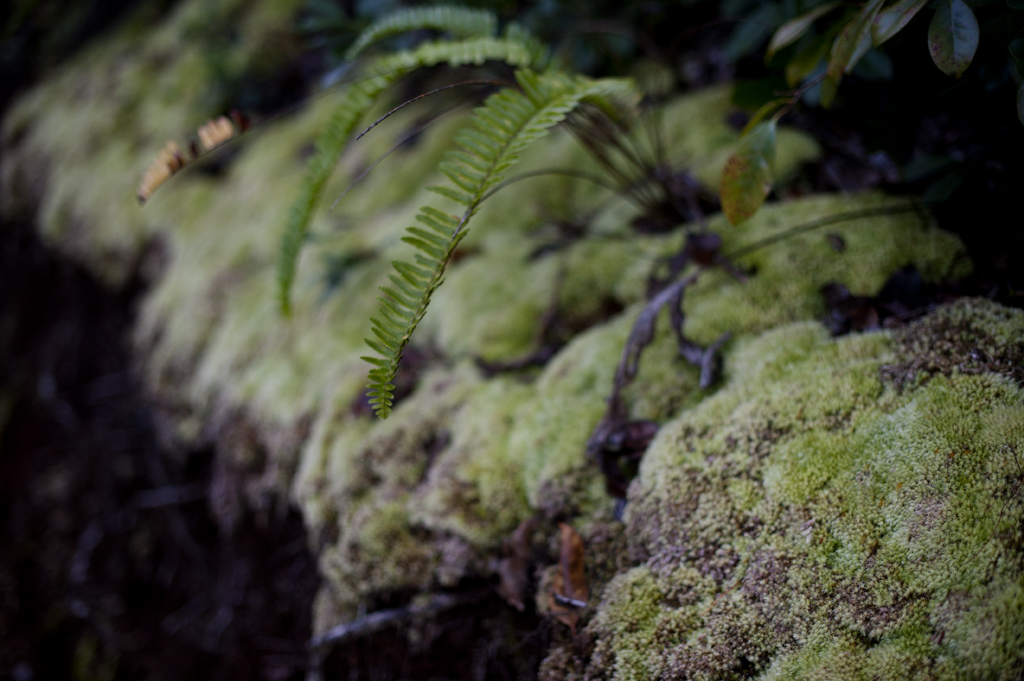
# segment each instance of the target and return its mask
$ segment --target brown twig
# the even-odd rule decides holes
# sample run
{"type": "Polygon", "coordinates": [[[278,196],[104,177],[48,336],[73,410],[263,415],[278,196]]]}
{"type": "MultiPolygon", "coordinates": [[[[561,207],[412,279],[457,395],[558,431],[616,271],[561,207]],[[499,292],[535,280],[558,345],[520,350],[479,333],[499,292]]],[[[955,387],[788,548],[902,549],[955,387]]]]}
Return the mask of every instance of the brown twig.
{"type": "Polygon", "coordinates": [[[406,606],[369,613],[349,622],[342,623],[311,639],[308,644],[310,651],[316,653],[324,653],[330,648],[370,635],[415,617],[431,616],[477,600],[490,593],[491,589],[460,593],[446,593],[432,594],[419,601],[415,600],[406,606]]]}

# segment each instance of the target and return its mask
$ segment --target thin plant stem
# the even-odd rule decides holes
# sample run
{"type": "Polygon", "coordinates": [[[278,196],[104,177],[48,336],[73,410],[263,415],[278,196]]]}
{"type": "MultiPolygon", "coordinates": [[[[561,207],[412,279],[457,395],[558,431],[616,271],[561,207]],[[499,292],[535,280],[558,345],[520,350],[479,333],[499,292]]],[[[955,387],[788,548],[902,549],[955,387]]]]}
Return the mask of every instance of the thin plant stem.
{"type": "Polygon", "coordinates": [[[492,80],[472,80],[443,86],[422,94],[416,96],[406,101],[389,111],[360,133],[353,140],[358,141],[370,131],[389,117],[408,105],[426,97],[433,95],[452,88],[470,85],[478,85],[482,84],[491,85],[503,85],[509,87],[518,87],[514,84],[506,81],[492,80]]]}
{"type": "Polygon", "coordinates": [[[837,223],[870,217],[899,214],[909,212],[920,212],[920,207],[913,203],[900,206],[891,206],[844,212],[807,222],[761,240],[752,243],[722,256],[730,261],[745,256],[760,249],[779,242],[794,236],[837,223]]]}
{"type": "Polygon", "coordinates": [[[328,214],[332,212],[341,200],[357,185],[384,160],[407,143],[411,139],[422,132],[428,127],[441,118],[450,114],[462,110],[468,106],[473,102],[467,102],[446,110],[432,117],[405,135],[385,153],[374,161],[372,165],[357,177],[348,187],[334,202],[330,208],[328,214]]]}

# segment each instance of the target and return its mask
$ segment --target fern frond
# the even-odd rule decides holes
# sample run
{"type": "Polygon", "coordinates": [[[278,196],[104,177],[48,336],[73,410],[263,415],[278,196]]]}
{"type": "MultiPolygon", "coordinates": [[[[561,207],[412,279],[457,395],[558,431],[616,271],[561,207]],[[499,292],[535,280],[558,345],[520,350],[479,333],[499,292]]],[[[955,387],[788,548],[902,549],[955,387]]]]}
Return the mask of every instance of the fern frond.
{"type": "Polygon", "coordinates": [[[588,103],[592,104],[599,110],[611,121],[623,129],[629,129],[640,115],[640,103],[643,95],[631,80],[620,79],[608,82],[607,88],[603,91],[587,98],[588,103]]]}
{"type": "Polygon", "coordinates": [[[417,219],[422,226],[409,227],[403,240],[417,249],[414,258],[416,264],[394,261],[395,272],[389,278],[393,286],[381,286],[381,309],[371,321],[374,338],[365,341],[381,357],[364,357],[374,367],[369,373],[370,401],[379,417],[386,418],[391,411],[394,397],[394,379],[405,348],[426,311],[433,293],[442,284],[444,271],[455,249],[467,233],[467,225],[488,192],[504,181],[509,169],[518,162],[524,149],[545,135],[584,100],[610,96],[625,87],[623,81],[607,80],[597,81],[555,73],[541,75],[523,69],[515,74],[522,91],[506,89],[488,98],[483,107],[477,109],[470,125],[455,137],[458,149],[447,153],[439,168],[453,186],[430,187],[433,191],[461,205],[463,212],[460,218],[430,207],[422,207],[417,219]]]}
{"type": "Polygon", "coordinates": [[[485,10],[475,10],[464,7],[440,5],[399,10],[373,23],[362,32],[346,53],[346,59],[351,60],[355,58],[369,46],[386,38],[404,33],[426,29],[431,29],[450,33],[459,38],[466,38],[492,36],[496,33],[497,19],[493,13],[485,10]]]}
{"type": "Polygon", "coordinates": [[[366,113],[387,89],[402,77],[419,68],[445,63],[454,66],[500,61],[516,68],[534,68],[546,61],[546,51],[534,40],[512,40],[504,38],[485,37],[455,42],[434,42],[422,44],[415,49],[377,58],[367,68],[363,79],[346,90],[342,101],[318,139],[297,198],[289,213],[278,257],[278,293],[280,308],[287,314],[290,310],[290,292],[294,279],[299,255],[308,235],[308,227],[329,178],[354,130],[366,113]]]}

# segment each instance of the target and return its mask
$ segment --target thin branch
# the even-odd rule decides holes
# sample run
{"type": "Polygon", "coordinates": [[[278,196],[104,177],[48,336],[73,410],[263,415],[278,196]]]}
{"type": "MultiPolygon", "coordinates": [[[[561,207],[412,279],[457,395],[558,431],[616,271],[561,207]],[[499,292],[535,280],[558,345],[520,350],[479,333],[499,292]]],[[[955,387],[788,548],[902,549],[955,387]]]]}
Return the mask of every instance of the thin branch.
{"type": "Polygon", "coordinates": [[[414,602],[402,607],[378,611],[361,616],[354,620],[340,624],[311,639],[307,645],[312,653],[322,653],[331,647],[343,644],[372,634],[411,618],[434,615],[471,602],[477,601],[492,590],[488,589],[456,594],[441,593],[431,595],[422,602],[414,602]]]}
{"type": "Polygon", "coordinates": [[[150,509],[185,504],[202,499],[207,496],[206,486],[200,483],[175,486],[169,485],[137,492],[132,499],[132,504],[139,509],[150,509]]]}
{"type": "Polygon", "coordinates": [[[809,80],[794,90],[782,93],[776,92],[776,96],[789,96],[789,101],[777,112],[773,116],[774,121],[778,121],[790,111],[808,90],[822,82],[828,74],[823,73],[809,80]]]}
{"type": "Polygon", "coordinates": [[[640,313],[625,344],[615,376],[613,391],[609,401],[608,414],[614,418],[618,416],[621,409],[619,392],[635,378],[639,367],[640,356],[644,348],[654,340],[655,322],[661,309],[670,302],[678,299],[684,289],[697,280],[700,272],[695,272],[666,287],[651,299],[640,313]]]}
{"type": "MultiPolygon", "coordinates": [[[[598,133],[611,148],[618,150],[633,168],[644,174],[648,166],[636,148],[629,148],[626,143],[633,144],[633,140],[620,130],[618,134],[606,124],[611,122],[603,115],[598,113],[592,109],[585,109],[580,112],[588,119],[592,131],[598,133]]],[[[614,122],[612,126],[617,127],[614,122]]]]}

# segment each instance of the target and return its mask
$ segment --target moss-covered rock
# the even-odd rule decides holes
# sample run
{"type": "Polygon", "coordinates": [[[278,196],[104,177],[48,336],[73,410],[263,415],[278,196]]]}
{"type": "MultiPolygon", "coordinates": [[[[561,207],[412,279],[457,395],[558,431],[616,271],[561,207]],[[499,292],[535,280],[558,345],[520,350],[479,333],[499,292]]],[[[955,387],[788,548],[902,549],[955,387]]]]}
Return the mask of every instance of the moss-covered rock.
{"type": "MultiPolygon", "coordinates": [[[[282,319],[275,308],[273,264],[285,212],[296,192],[310,143],[337,101],[329,95],[236,141],[217,174],[187,173],[176,177],[140,210],[133,191],[152,153],[223,107],[220,77],[266,68],[297,2],[210,3],[182,2],[153,34],[136,22],[92,49],[22,99],[3,122],[2,188],[5,214],[34,219],[48,241],[115,286],[148,271],[152,284],[141,302],[135,343],[145,383],[165,408],[172,437],[215,444],[219,453],[213,506],[225,523],[290,500],[302,509],[326,580],[316,619],[318,631],[392,596],[491,576],[503,542],[525,517],[572,521],[585,539],[596,612],[583,634],[593,645],[554,649],[545,668],[552,677],[590,669],[609,677],[640,678],[673,670],[730,674],[826,669],[841,663],[865,670],[906,660],[938,670],[935,654],[977,670],[1014,652],[1020,577],[1003,561],[952,585],[947,562],[929,572],[920,564],[944,536],[975,564],[1002,540],[1018,506],[1007,500],[1004,518],[971,524],[1011,495],[997,442],[1016,433],[1021,332],[1016,314],[974,303],[931,316],[913,331],[829,340],[813,320],[825,312],[820,287],[835,280],[857,294],[874,295],[894,271],[912,264],[928,282],[954,278],[970,268],[959,242],[902,201],[878,194],[819,196],[773,203],[738,228],[713,215],[706,223],[750,280],[709,269],[685,294],[686,335],[705,345],[727,330],[735,335],[724,349],[725,384],[716,393],[703,392],[663,322],[623,400],[630,417],[667,422],[630,493],[628,531],[616,520],[599,471],[585,456],[587,438],[603,415],[622,347],[645,300],[648,277],[682,244],[686,228],[641,237],[630,227],[638,208],[579,178],[547,175],[512,184],[484,204],[414,340],[403,398],[385,423],[366,415],[364,337],[391,259],[406,256],[400,237],[437,179],[434,168],[467,116],[448,116],[392,155],[332,212],[318,211],[296,284],[292,319],[282,319]],[[541,368],[495,375],[480,367],[523,359],[540,347],[542,322],[556,316],[564,346],[541,368]],[[961,444],[967,449],[947,478],[938,463],[961,444]],[[791,228],[845,215],[824,229],[788,234],[791,228]],[[231,24],[246,39],[224,43],[216,27],[231,24]],[[931,427],[938,454],[915,448],[931,427]],[[989,643],[975,634],[990,623],[1001,633],[989,643]]],[[[670,101],[660,113],[668,157],[712,188],[739,133],[726,123],[731,89],[725,84],[670,101]]],[[[415,107],[406,107],[347,152],[326,196],[335,197],[417,120],[415,107]]],[[[521,171],[582,166],[588,157],[570,135],[555,133],[525,154],[521,171]]],[[[778,170],[783,177],[819,153],[813,139],[790,129],[779,136],[778,170]]]]}
{"type": "Polygon", "coordinates": [[[585,634],[593,643],[589,656],[554,653],[545,665],[545,678],[736,678],[795,679],[858,678],[1015,678],[1024,664],[1024,617],[1021,610],[1024,500],[1024,389],[1014,377],[989,370],[935,372],[899,387],[886,375],[897,354],[918,367],[942,366],[949,347],[974,347],[988,359],[1016,357],[1024,347],[1024,315],[981,300],[966,300],[939,311],[893,336],[887,332],[830,339],[818,323],[794,323],[737,343],[726,364],[728,379],[720,391],[666,424],[644,458],[639,477],[631,486],[625,529],[634,566],[608,582],[585,634]],[[907,355],[908,342],[918,349],[912,361],[907,355]]]}

